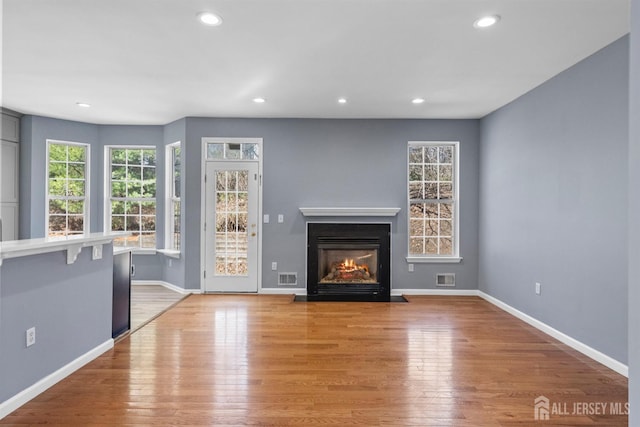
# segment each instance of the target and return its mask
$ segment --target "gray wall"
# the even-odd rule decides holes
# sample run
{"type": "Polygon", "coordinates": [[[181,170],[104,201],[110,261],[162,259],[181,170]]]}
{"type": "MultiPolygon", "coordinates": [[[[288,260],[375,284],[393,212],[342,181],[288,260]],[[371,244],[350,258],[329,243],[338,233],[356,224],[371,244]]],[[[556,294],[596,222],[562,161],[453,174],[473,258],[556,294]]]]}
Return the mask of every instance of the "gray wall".
{"type": "MultiPolygon", "coordinates": [[[[363,120],[231,119],[191,118],[179,120],[166,126],[133,126],[95,125],[26,115],[23,125],[25,153],[21,170],[26,185],[21,185],[23,238],[44,236],[45,195],[43,187],[47,138],[89,143],[91,147],[91,231],[103,230],[104,176],[104,147],[108,145],[153,145],[157,147],[158,204],[157,217],[158,247],[163,247],[165,217],[164,204],[165,144],[183,140],[183,247],[181,258],[169,260],[162,255],[133,255],[137,280],[161,280],[190,289],[200,289],[200,247],[201,141],[203,137],[259,137],[264,139],[264,213],[285,215],[285,224],[279,224],[274,220],[263,228],[263,264],[269,266],[272,261],[278,261],[279,271],[298,272],[300,286],[304,287],[305,267],[305,221],[298,209],[302,206],[393,206],[403,209],[397,217],[382,221],[392,221],[394,236],[392,241],[393,259],[392,283],[395,289],[426,289],[435,287],[435,273],[455,272],[459,289],[477,289],[478,251],[478,196],[479,122],[475,120],[363,120]],[[463,261],[459,264],[415,264],[415,272],[409,274],[405,258],[407,249],[406,186],[406,148],[409,140],[431,140],[460,141],[461,177],[460,251],[463,261]]],[[[263,267],[262,287],[267,288],[277,287],[277,273],[263,267]]],[[[349,218],[354,221],[371,221],[366,218],[349,218]]]]}
{"type": "MultiPolygon", "coordinates": [[[[20,239],[45,237],[45,226],[46,198],[44,182],[46,181],[46,143],[47,139],[85,143],[91,145],[90,216],[90,232],[103,231],[104,187],[104,147],[108,145],[154,145],[157,149],[158,163],[157,168],[158,182],[157,186],[158,194],[164,194],[164,154],[163,136],[164,130],[162,126],[133,126],[97,125],[37,116],[24,116],[21,125],[20,188],[20,239]]],[[[162,268],[164,260],[163,255],[134,255],[133,262],[138,266],[136,279],[149,280],[160,280],[163,276],[162,268]]],[[[158,197],[158,224],[164,224],[164,197],[158,197]]],[[[158,241],[162,242],[159,247],[163,247],[164,229],[161,225],[158,229],[158,241]]]]}
{"type": "Polygon", "coordinates": [[[46,232],[45,228],[46,196],[45,192],[46,172],[46,143],[47,139],[84,143],[91,144],[90,221],[91,231],[102,231],[102,214],[98,207],[98,201],[101,197],[103,192],[100,186],[102,179],[99,173],[102,169],[101,162],[103,157],[98,142],[98,125],[89,124],[37,116],[24,116],[21,121],[20,185],[19,190],[20,200],[19,239],[39,238],[44,237],[46,232]]]}
{"type": "Polygon", "coordinates": [[[66,251],[62,251],[4,260],[0,270],[2,281],[0,291],[0,382],[0,402],[4,401],[98,346],[111,339],[112,297],[112,256],[111,245],[105,245],[102,259],[91,261],[91,247],[84,248],[73,265],[66,265],[66,251]],[[25,330],[36,326],[36,343],[28,349],[25,345],[25,330]]]}
{"type": "Polygon", "coordinates": [[[640,262],[640,204],[640,141],[640,0],[632,0],[630,64],[630,131],[629,154],[629,231],[628,235],[629,243],[628,247],[629,255],[629,316],[628,320],[629,330],[629,400],[632,410],[629,420],[629,426],[640,425],[640,309],[640,262]]]}
{"type": "Polygon", "coordinates": [[[624,37],[481,121],[480,191],[480,255],[479,288],[490,295],[623,363],[627,361],[627,182],[628,113],[628,38],[624,37]],[[534,282],[542,283],[542,293],[538,297],[534,291],[534,282]]]}
{"type": "Polygon", "coordinates": [[[263,211],[274,219],[268,224],[263,224],[263,288],[277,287],[277,275],[268,268],[274,260],[282,272],[298,272],[299,281],[304,288],[306,239],[305,220],[298,207],[331,206],[399,207],[403,210],[392,220],[393,288],[435,288],[435,273],[455,272],[459,289],[477,289],[478,247],[477,225],[478,211],[478,120],[346,120],[296,119],[231,119],[187,118],[185,157],[187,186],[184,202],[186,206],[185,252],[186,256],[186,288],[199,288],[200,236],[200,170],[202,137],[259,137],[264,139],[263,211]],[[460,141],[461,181],[461,255],[464,259],[461,264],[416,264],[414,273],[408,273],[405,257],[407,253],[406,182],[406,149],[409,140],[431,140],[460,141]],[[279,225],[275,219],[278,214],[284,214],[285,222],[279,225]]]}

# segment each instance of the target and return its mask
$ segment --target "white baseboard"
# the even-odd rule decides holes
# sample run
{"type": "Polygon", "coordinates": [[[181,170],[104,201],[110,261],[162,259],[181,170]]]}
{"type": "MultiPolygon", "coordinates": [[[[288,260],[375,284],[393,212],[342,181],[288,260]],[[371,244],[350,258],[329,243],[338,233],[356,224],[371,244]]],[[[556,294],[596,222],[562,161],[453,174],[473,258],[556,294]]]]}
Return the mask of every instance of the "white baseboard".
{"type": "Polygon", "coordinates": [[[628,366],[577,340],[534,318],[516,309],[496,298],[481,291],[477,291],[477,295],[512,315],[541,331],[574,349],[620,374],[628,378],[628,366]]]}
{"type": "Polygon", "coordinates": [[[391,296],[400,296],[405,295],[410,296],[412,295],[419,296],[478,296],[478,290],[472,289],[473,290],[455,289],[391,289],[391,296]]]}
{"type": "Polygon", "coordinates": [[[281,294],[288,295],[292,294],[299,295],[307,295],[306,288],[295,288],[263,288],[259,290],[258,294],[281,294]]]}
{"type": "Polygon", "coordinates": [[[114,340],[110,339],[101,344],[45,377],[29,387],[10,398],[0,404],[0,420],[60,381],[109,350],[114,347],[114,340]]]}
{"type": "Polygon", "coordinates": [[[142,286],[155,285],[159,285],[171,290],[185,295],[188,294],[200,294],[202,290],[198,289],[185,289],[164,281],[156,280],[132,280],[132,286],[142,286]]]}

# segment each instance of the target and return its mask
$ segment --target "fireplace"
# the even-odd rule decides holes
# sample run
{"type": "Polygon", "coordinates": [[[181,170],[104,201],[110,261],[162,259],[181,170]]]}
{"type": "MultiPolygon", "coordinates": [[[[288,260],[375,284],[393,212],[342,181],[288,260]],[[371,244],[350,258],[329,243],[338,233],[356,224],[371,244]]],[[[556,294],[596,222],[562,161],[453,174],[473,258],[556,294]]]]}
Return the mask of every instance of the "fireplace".
{"type": "Polygon", "coordinates": [[[308,228],[307,271],[307,301],[390,301],[390,224],[368,223],[315,223],[309,222],[308,228]]]}

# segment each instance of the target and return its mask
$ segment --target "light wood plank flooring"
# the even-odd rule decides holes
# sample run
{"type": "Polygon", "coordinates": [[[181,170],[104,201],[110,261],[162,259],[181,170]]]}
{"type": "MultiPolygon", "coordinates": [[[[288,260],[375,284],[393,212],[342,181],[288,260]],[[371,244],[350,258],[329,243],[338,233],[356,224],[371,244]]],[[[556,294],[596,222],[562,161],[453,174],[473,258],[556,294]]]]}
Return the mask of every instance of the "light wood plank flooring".
{"type": "Polygon", "coordinates": [[[168,308],[182,299],[186,296],[160,285],[134,285],[131,289],[131,331],[134,331],[160,314],[168,308]]]}
{"type": "Polygon", "coordinates": [[[111,350],[5,418],[0,424],[19,425],[45,423],[55,425],[180,425],[225,426],[229,425],[294,426],[328,425],[489,427],[494,426],[627,426],[626,415],[551,414],[549,421],[534,421],[534,398],[543,395],[571,411],[575,402],[625,403],[627,399],[627,379],[552,339],[477,297],[409,297],[409,303],[293,302],[290,296],[236,295],[193,295],[182,301],[166,313],[116,344],[111,350]]]}

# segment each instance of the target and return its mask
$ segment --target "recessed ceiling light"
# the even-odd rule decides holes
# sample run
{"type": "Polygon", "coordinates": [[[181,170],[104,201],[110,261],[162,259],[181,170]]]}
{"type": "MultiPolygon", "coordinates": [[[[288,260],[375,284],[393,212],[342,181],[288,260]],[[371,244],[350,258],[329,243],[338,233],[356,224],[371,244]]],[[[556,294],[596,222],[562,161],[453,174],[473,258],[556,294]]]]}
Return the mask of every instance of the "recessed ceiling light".
{"type": "Polygon", "coordinates": [[[421,104],[425,102],[426,101],[422,98],[414,98],[411,102],[414,104],[421,104]]]}
{"type": "Polygon", "coordinates": [[[260,103],[258,104],[264,103],[267,101],[263,98],[259,97],[256,98],[254,98],[253,101],[255,103],[260,103]]]}
{"type": "Polygon", "coordinates": [[[91,105],[87,103],[81,102],[76,102],[76,104],[78,107],[87,108],[91,107],[91,105]]]}
{"type": "Polygon", "coordinates": [[[339,98],[337,102],[341,104],[345,104],[347,103],[347,99],[345,98],[339,98]]]}
{"type": "Polygon", "coordinates": [[[222,21],[221,17],[213,13],[209,12],[202,12],[197,15],[200,22],[206,25],[211,26],[216,26],[221,25],[222,21]]]}
{"type": "Polygon", "coordinates": [[[474,22],[474,27],[479,28],[485,28],[490,27],[494,25],[500,20],[500,16],[498,15],[489,15],[480,18],[474,22]]]}

